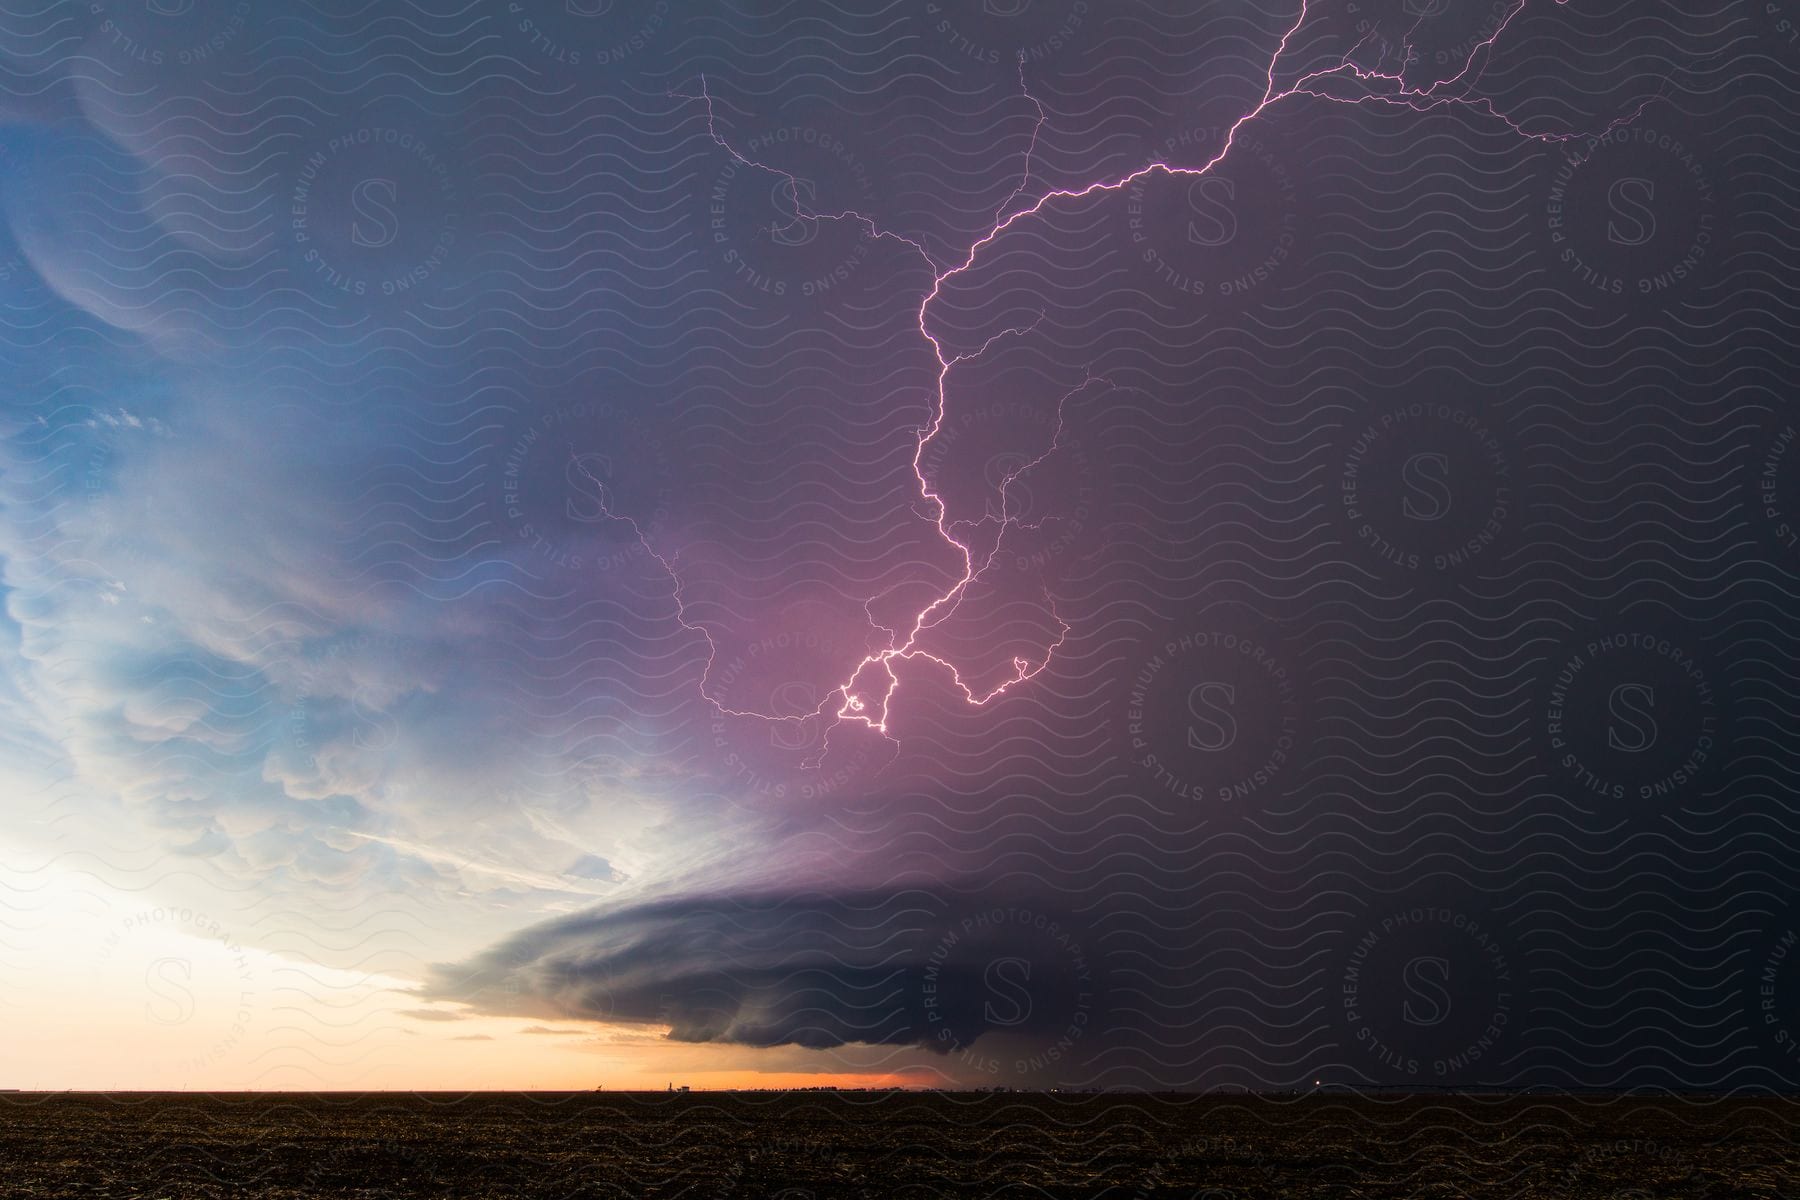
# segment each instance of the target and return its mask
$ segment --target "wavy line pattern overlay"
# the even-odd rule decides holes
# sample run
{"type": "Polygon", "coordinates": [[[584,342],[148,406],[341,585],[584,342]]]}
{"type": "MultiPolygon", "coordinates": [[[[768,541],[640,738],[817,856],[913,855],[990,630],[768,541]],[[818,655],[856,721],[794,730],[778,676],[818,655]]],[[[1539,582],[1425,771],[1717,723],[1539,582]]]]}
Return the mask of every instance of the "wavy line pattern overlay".
{"type": "MultiPolygon", "coordinates": [[[[1521,1091],[1675,1092],[1708,1144],[1785,1137],[1745,1100],[1800,1088],[1800,318],[1792,128],[1800,102],[1800,5],[1780,0],[774,0],[280,0],[25,0],[0,13],[0,948],[11,1028],[32,1031],[0,1086],[321,1090],[821,1083],[956,1089],[1323,1092],[1346,1141],[1404,1190],[1431,1168],[1419,1128],[1456,1129],[1498,1171],[1545,1117],[1521,1091]]],[[[1220,1128],[1167,1130],[1163,1101],[1096,1113],[1028,1095],[1002,1125],[1108,1153],[1124,1139],[1174,1146],[1139,1191],[1194,1185],[1195,1161],[1237,1160],[1236,1195],[1280,1190],[1257,1139],[1294,1136],[1284,1107],[1217,1109],[1220,1128]]],[[[1632,1153],[1676,1172],[1692,1142],[1662,1129],[1632,1153]]],[[[622,1136],[657,1160],[670,1128],[614,1113],[622,1136]]],[[[898,1126],[947,1128],[951,1100],[922,1096],[898,1126]]],[[[834,1163],[826,1136],[769,1153],[834,1163]]],[[[547,1107],[544,1128],[577,1131],[594,1117],[547,1107]]]]}

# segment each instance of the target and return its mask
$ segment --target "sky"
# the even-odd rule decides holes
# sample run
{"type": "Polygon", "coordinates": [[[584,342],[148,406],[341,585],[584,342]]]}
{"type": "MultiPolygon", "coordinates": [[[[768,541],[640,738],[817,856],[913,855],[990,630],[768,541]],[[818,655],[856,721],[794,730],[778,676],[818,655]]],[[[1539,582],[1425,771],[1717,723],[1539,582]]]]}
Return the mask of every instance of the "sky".
{"type": "Polygon", "coordinates": [[[1800,66],[1800,7],[1781,0],[1114,0],[292,2],[48,0],[0,13],[0,831],[1,1087],[305,1089],[869,1085],[993,1087],[1575,1086],[1770,1090],[1800,1083],[1799,516],[1793,163],[1784,150],[1800,66]]]}

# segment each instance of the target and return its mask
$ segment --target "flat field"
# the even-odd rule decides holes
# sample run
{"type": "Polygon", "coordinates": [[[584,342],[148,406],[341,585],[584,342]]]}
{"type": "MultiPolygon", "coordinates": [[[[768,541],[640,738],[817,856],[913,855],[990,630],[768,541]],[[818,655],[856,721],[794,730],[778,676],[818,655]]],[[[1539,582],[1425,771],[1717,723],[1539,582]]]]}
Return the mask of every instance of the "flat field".
{"type": "Polygon", "coordinates": [[[1269,1198],[1562,1197],[1800,1198],[1800,1102],[1779,1099],[1379,1096],[1232,1097],[858,1092],[772,1093],[245,1094],[119,1093],[0,1094],[0,1198],[164,1197],[757,1197],[960,1196],[1269,1198]]]}

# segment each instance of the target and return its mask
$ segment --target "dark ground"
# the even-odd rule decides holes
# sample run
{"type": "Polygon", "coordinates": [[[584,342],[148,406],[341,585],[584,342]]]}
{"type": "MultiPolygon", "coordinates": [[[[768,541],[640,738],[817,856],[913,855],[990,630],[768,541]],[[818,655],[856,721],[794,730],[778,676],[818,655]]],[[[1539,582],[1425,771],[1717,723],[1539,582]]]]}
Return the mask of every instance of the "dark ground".
{"type": "Polygon", "coordinates": [[[562,1094],[22,1094],[0,1095],[0,1197],[561,1197],[565,1196],[806,1197],[898,1196],[1205,1197],[1800,1197],[1800,1101],[1764,1100],[1423,1096],[1263,1098],[856,1093],[562,1094]]]}

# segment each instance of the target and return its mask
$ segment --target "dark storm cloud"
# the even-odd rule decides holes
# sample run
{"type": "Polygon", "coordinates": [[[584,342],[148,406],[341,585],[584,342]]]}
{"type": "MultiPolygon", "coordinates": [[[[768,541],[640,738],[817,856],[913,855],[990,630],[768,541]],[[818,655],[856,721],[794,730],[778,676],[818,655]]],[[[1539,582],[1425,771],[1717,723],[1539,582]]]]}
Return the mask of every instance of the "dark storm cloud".
{"type": "Polygon", "coordinates": [[[920,1046],[941,1054],[966,1052],[989,1032],[1017,1041],[1061,1036],[1074,1023],[1083,1037],[1098,981],[1087,947],[1094,933],[1079,920],[1050,908],[914,890],[890,892],[808,893],[683,898],[563,918],[525,930],[463,963],[438,968],[425,993],[435,999],[460,1001],[494,1014],[542,1015],[628,1023],[666,1023],[676,1041],[832,1048],[847,1043],[920,1046]]]}
{"type": "MultiPolygon", "coordinates": [[[[0,718],[251,886],[322,883],[328,914],[361,911],[329,888],[348,875],[418,901],[439,967],[427,992],[486,1013],[665,1025],[691,1043],[922,1046],[977,1080],[1091,1058],[1072,1078],[1164,1082],[1792,1082],[1795,781],[1795,355],[1767,281],[1792,277],[1794,229],[1768,202],[1795,58],[1731,61],[1771,4],[1716,21],[1634,9],[1630,33],[1539,2],[1478,83],[1533,124],[1600,126],[1656,93],[1630,135],[1579,149],[1522,142],[1488,110],[1413,114],[1292,101],[1256,121],[1207,185],[1160,177],[1020,222],[942,293],[928,324],[968,351],[1032,313],[1037,323],[950,374],[942,436],[918,455],[937,374],[917,330],[928,273],[899,242],[786,223],[779,178],[731,164],[692,96],[703,71],[725,135],[954,263],[1003,208],[1164,157],[1201,162],[1262,92],[1291,4],[1104,3],[925,6],[667,4],[446,6],[193,4],[173,23],[128,0],[47,7],[0,31],[0,278],[6,309],[0,718]],[[807,713],[955,561],[923,510],[915,467],[928,471],[957,522],[981,523],[1010,477],[1018,537],[929,636],[978,692],[1057,652],[1030,681],[979,707],[924,661],[900,672],[892,735],[726,717],[720,709],[807,713]],[[1668,89],[1610,60],[1621,44],[1661,45],[1709,77],[1668,89]],[[679,621],[665,561],[681,569],[691,622],[679,621]],[[660,560],[606,512],[642,518],[660,560]]],[[[1316,4],[1280,79],[1356,44],[1382,62],[1468,51],[1492,4],[1316,4]]]]}

